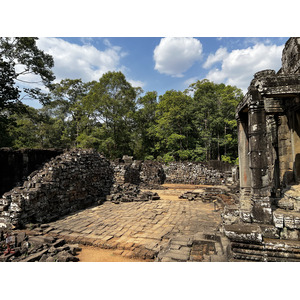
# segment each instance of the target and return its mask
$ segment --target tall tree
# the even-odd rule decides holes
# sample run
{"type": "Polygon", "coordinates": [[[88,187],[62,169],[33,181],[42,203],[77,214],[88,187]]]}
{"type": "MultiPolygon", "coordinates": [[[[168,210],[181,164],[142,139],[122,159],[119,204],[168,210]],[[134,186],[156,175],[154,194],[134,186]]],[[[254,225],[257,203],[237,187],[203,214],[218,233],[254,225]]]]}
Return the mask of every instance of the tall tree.
{"type": "Polygon", "coordinates": [[[206,155],[206,160],[215,159],[221,159],[222,154],[225,160],[228,155],[233,159],[237,156],[237,135],[235,117],[235,109],[243,95],[241,90],[233,86],[222,84],[216,84],[205,79],[201,81],[198,81],[190,86],[190,91],[192,91],[194,95],[193,113],[195,117],[194,123],[199,133],[199,145],[205,149],[206,155]]]}
{"type": "Polygon", "coordinates": [[[45,106],[49,113],[58,120],[63,127],[63,131],[61,137],[61,141],[63,146],[65,147],[79,146],[79,136],[83,130],[84,125],[85,113],[83,106],[82,100],[88,93],[91,87],[95,82],[91,82],[85,83],[80,79],[65,79],[58,83],[51,85],[51,103],[45,106]]]}
{"type": "Polygon", "coordinates": [[[0,40],[0,130],[1,134],[0,139],[0,146],[11,146],[12,142],[8,131],[10,126],[14,126],[13,119],[9,115],[19,112],[24,112],[25,108],[21,101],[20,97],[25,95],[37,99],[43,103],[50,100],[49,99],[46,94],[42,92],[40,88],[21,88],[20,85],[16,87],[16,82],[23,83],[29,83],[24,81],[24,75],[39,75],[41,79],[41,83],[47,87],[50,87],[51,81],[55,78],[51,69],[54,64],[52,56],[49,55],[38,49],[36,42],[37,38],[18,37],[14,38],[9,38],[1,37],[0,40]]]}
{"type": "Polygon", "coordinates": [[[159,97],[159,102],[157,106],[156,116],[157,116],[156,124],[152,128],[152,132],[154,132],[159,141],[156,144],[156,150],[161,154],[168,154],[175,156],[185,156],[185,151],[194,147],[194,133],[192,119],[192,113],[191,109],[193,100],[190,96],[180,91],[171,90],[166,92],[165,94],[159,97]]]}
{"type": "Polygon", "coordinates": [[[156,90],[151,92],[147,92],[144,96],[138,98],[137,102],[138,108],[135,115],[136,128],[135,129],[135,140],[134,155],[139,159],[143,159],[146,157],[154,157],[155,153],[154,149],[156,140],[155,135],[151,134],[151,129],[155,124],[156,119],[156,115],[155,115],[158,103],[157,100],[158,96],[156,90]]]}
{"type": "Polygon", "coordinates": [[[85,106],[90,108],[93,112],[93,116],[101,125],[99,132],[99,138],[101,141],[100,150],[109,157],[113,158],[120,157],[124,154],[133,154],[132,145],[132,133],[134,126],[134,114],[136,107],[136,98],[141,90],[139,89],[133,88],[121,72],[108,72],[102,76],[98,82],[94,84],[89,93],[84,100],[85,106]]]}
{"type": "MultiPolygon", "coordinates": [[[[10,77],[5,79],[5,81],[12,80],[15,82],[26,84],[31,83],[36,83],[36,82],[25,80],[24,75],[38,75],[40,79],[38,82],[47,87],[51,87],[51,83],[55,78],[55,77],[51,69],[54,65],[54,61],[52,56],[45,53],[37,47],[36,42],[39,38],[29,37],[18,37],[10,38],[0,37],[0,59],[7,64],[10,71],[10,77]]],[[[22,88],[18,85],[18,91],[26,93],[31,98],[37,99],[43,103],[48,100],[45,93],[42,93],[40,88],[37,87],[33,88],[22,88]]],[[[10,100],[17,100],[15,92],[10,95],[10,100]]]]}

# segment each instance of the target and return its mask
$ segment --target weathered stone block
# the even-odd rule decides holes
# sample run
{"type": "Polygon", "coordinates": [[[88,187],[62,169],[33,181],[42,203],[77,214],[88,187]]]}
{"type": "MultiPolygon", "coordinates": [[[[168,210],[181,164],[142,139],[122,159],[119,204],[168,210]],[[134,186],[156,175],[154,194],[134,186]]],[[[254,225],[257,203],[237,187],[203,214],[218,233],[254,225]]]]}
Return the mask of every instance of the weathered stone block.
{"type": "MultiPolygon", "coordinates": [[[[10,193],[12,200],[6,200],[9,206],[6,211],[0,211],[0,217],[9,216],[15,224],[23,225],[32,222],[43,222],[52,221],[54,218],[88,206],[98,202],[98,198],[109,194],[113,181],[113,170],[108,161],[94,150],[73,150],[67,152],[45,164],[43,169],[29,176],[27,181],[23,187],[13,189],[10,193]],[[63,161],[65,167],[64,172],[61,172],[61,165],[63,161]]],[[[2,201],[2,208],[5,201],[2,201]]]]}
{"type": "Polygon", "coordinates": [[[258,225],[250,224],[233,224],[231,225],[224,225],[224,230],[225,234],[230,240],[235,241],[248,242],[252,242],[261,243],[263,238],[261,229],[258,225]]]}
{"type": "Polygon", "coordinates": [[[262,225],[259,225],[261,229],[263,237],[265,238],[269,238],[276,239],[280,237],[279,233],[279,229],[272,225],[260,224],[262,225]]]}

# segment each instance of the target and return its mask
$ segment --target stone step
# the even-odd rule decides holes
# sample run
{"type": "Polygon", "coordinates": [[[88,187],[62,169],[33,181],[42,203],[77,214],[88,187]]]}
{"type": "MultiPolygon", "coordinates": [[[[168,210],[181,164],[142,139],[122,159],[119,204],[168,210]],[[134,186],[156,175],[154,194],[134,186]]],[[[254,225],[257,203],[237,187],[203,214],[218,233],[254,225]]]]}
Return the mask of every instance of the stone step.
{"type": "Polygon", "coordinates": [[[282,228],[286,227],[289,229],[300,229],[300,212],[299,212],[292,210],[286,210],[278,208],[273,213],[273,219],[274,223],[277,228],[282,228]]]}
{"type": "Polygon", "coordinates": [[[245,242],[257,243],[261,243],[263,239],[262,231],[259,225],[255,224],[234,224],[230,225],[224,225],[224,232],[227,237],[232,241],[245,242]]]}
{"type": "Polygon", "coordinates": [[[279,258],[296,259],[300,261],[300,253],[296,253],[284,251],[280,251],[272,250],[269,251],[264,249],[262,250],[257,250],[242,248],[232,248],[233,253],[237,254],[261,256],[271,258],[279,258]]]}
{"type": "Polygon", "coordinates": [[[247,261],[266,262],[299,262],[300,260],[298,259],[293,259],[274,257],[266,257],[262,256],[250,255],[238,254],[234,253],[231,261],[247,261]]]}
{"type": "Polygon", "coordinates": [[[296,241],[275,239],[264,239],[263,244],[254,244],[234,242],[231,245],[232,255],[233,259],[237,260],[254,261],[287,261],[285,262],[294,261],[300,261],[300,241],[296,241]]]}

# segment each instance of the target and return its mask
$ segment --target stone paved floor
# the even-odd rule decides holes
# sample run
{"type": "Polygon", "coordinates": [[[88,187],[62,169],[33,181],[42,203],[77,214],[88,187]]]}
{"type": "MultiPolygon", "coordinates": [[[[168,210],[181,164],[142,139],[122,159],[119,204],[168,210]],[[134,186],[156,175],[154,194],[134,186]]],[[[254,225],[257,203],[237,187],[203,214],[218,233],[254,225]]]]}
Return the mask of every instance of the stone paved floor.
{"type": "Polygon", "coordinates": [[[61,237],[76,243],[99,246],[99,247],[115,249],[115,254],[120,254],[126,257],[141,257],[145,259],[163,261],[201,261],[205,260],[205,254],[216,254],[216,250],[212,248],[209,241],[201,247],[207,250],[197,251],[203,243],[198,241],[207,239],[204,234],[212,234],[216,233],[221,220],[220,212],[214,212],[212,203],[204,203],[200,201],[174,200],[164,200],[164,195],[170,195],[170,191],[160,191],[161,200],[142,202],[134,202],[115,204],[107,202],[99,206],[87,209],[48,224],[49,226],[44,233],[61,237]]]}

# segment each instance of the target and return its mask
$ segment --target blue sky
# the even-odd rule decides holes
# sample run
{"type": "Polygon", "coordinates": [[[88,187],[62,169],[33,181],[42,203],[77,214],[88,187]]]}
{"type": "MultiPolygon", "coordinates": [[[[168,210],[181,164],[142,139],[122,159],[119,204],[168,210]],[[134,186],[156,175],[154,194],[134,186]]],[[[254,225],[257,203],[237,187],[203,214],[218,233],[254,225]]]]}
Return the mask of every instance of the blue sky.
{"type": "MultiPolygon", "coordinates": [[[[192,83],[206,78],[216,83],[223,83],[237,86],[245,92],[255,72],[265,69],[273,69],[277,72],[281,66],[281,56],[283,47],[288,38],[284,37],[273,38],[265,37],[172,37],[79,37],[58,37],[52,38],[40,37],[37,43],[39,48],[52,55],[55,63],[53,70],[57,81],[67,78],[75,79],[80,78],[84,81],[98,80],[105,73],[109,71],[122,71],[130,83],[134,86],[141,86],[145,92],[150,91],[157,91],[160,96],[168,90],[174,89],[183,91],[192,83]]],[[[31,101],[25,102],[36,107],[40,107],[31,101]]]]}

